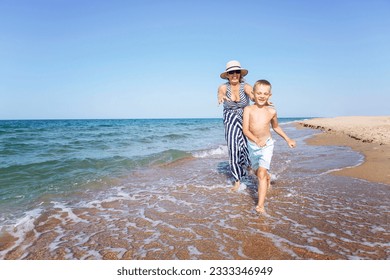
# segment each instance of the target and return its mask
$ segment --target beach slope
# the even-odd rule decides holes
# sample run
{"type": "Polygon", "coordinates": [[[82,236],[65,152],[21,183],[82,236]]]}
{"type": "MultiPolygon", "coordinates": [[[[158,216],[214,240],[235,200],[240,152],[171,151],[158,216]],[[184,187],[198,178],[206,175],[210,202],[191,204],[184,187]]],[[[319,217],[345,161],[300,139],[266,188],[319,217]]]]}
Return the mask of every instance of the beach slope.
{"type": "Polygon", "coordinates": [[[334,172],[337,175],[349,176],[375,182],[384,183],[390,185],[390,116],[349,116],[347,117],[323,118],[317,118],[298,122],[301,126],[315,129],[319,129],[325,132],[317,135],[306,142],[312,145],[325,145],[348,146],[364,155],[364,163],[358,166],[352,168],[348,168],[334,172]]]}

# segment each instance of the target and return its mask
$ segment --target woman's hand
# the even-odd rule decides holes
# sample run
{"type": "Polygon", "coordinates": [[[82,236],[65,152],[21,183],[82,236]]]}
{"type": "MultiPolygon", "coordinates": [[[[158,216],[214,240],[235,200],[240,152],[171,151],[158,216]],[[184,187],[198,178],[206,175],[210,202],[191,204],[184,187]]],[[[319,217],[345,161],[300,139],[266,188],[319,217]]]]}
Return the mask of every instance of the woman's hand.
{"type": "Polygon", "coordinates": [[[221,85],[218,89],[217,100],[218,98],[218,104],[220,104],[224,102],[229,100],[229,98],[227,98],[227,89],[226,85],[221,85]]]}
{"type": "Polygon", "coordinates": [[[223,96],[218,96],[218,103],[219,105],[224,102],[229,100],[226,95],[221,95],[223,96]]]}

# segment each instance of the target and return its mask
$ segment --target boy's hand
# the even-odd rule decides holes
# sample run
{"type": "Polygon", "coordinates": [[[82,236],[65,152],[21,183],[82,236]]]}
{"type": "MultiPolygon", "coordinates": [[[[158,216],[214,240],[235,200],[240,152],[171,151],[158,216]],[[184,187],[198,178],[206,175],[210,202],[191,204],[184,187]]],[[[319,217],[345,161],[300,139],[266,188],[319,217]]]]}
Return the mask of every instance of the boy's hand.
{"type": "Polygon", "coordinates": [[[258,147],[262,148],[266,146],[266,142],[263,143],[263,142],[258,139],[258,140],[255,141],[255,143],[258,147]]]}
{"type": "Polygon", "coordinates": [[[290,148],[295,148],[296,146],[296,141],[292,140],[293,139],[289,139],[288,138],[287,143],[290,148]]]}

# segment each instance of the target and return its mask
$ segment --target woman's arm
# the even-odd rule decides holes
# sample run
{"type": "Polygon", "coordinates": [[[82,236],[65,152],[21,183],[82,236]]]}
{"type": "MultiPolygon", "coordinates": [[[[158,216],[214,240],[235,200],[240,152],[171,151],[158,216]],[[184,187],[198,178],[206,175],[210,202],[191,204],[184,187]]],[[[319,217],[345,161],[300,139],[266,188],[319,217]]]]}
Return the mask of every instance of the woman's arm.
{"type": "Polygon", "coordinates": [[[245,93],[248,95],[252,102],[253,101],[254,103],[254,97],[252,85],[251,87],[249,84],[245,84],[244,89],[245,93]]]}
{"type": "Polygon", "coordinates": [[[228,100],[227,95],[226,97],[227,88],[225,84],[224,84],[220,86],[219,85],[217,98],[218,100],[218,104],[224,103],[223,102],[228,100]]]}

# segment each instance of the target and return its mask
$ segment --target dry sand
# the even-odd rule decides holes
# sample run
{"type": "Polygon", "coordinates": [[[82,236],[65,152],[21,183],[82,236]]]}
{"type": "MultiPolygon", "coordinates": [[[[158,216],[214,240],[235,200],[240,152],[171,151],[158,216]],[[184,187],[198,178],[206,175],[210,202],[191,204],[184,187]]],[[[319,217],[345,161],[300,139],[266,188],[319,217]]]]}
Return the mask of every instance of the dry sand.
{"type": "Polygon", "coordinates": [[[349,168],[334,172],[337,175],[349,176],[363,179],[374,182],[384,183],[390,185],[390,116],[356,116],[352,117],[318,118],[299,122],[302,126],[321,130],[327,132],[315,136],[307,141],[310,145],[329,145],[348,146],[364,155],[365,159],[364,163],[356,167],[349,168]]]}

